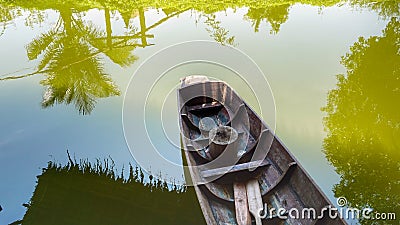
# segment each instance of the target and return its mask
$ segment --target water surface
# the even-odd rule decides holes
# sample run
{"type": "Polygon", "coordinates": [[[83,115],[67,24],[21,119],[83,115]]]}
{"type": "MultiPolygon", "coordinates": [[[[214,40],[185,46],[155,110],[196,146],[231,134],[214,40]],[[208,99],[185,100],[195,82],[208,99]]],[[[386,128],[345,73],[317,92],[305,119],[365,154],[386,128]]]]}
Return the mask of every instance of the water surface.
{"type": "MultiPolygon", "coordinates": [[[[26,209],[22,204],[29,201],[35,188],[36,177],[51,159],[65,164],[67,148],[76,158],[100,159],[111,157],[119,170],[134,161],[125,142],[122,127],[121,116],[123,96],[131,77],[140,64],[156,52],[173,44],[195,40],[207,40],[238,48],[252,58],[264,73],[270,84],[275,98],[277,134],[331,200],[335,202],[337,197],[345,195],[353,207],[369,205],[383,211],[392,210],[400,211],[398,203],[400,178],[399,171],[399,105],[399,1],[370,2],[366,1],[330,1],[321,5],[320,1],[270,3],[244,1],[236,3],[202,1],[196,4],[191,2],[157,2],[151,3],[128,1],[122,5],[117,2],[91,1],[62,2],[54,1],[0,1],[0,103],[1,107],[0,136],[0,204],[3,209],[0,213],[0,224],[6,224],[23,218],[26,209]]],[[[181,74],[201,72],[212,77],[214,71],[192,66],[176,72],[181,74]]],[[[164,146],[170,160],[181,164],[180,152],[169,146],[164,146]]],[[[182,171],[167,171],[168,176],[182,181],[182,171]]],[[[175,112],[176,105],[167,103],[167,112],[175,112]]],[[[177,121],[169,120],[167,125],[173,131],[177,121]]],[[[228,81],[232,75],[227,73],[222,75],[228,81]]],[[[177,85],[175,78],[167,81],[177,85]]],[[[177,129],[174,139],[180,138],[177,129]]],[[[160,115],[151,115],[156,121],[160,115]]],[[[166,136],[160,135],[157,139],[163,140],[166,136]]],[[[154,165],[151,170],[159,172],[154,165]]]]}

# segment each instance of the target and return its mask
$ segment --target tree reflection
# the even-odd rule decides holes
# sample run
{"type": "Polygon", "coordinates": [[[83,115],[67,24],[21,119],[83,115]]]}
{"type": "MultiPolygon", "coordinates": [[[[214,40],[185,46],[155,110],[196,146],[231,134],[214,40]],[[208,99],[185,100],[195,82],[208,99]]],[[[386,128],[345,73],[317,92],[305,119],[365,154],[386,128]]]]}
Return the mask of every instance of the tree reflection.
{"type": "MultiPolygon", "coordinates": [[[[151,26],[146,27],[146,25],[143,8],[137,9],[140,23],[140,30],[130,25],[128,20],[125,35],[112,35],[110,9],[104,8],[105,28],[105,32],[87,21],[85,23],[80,13],[74,13],[71,8],[58,7],[58,11],[60,16],[56,26],[32,40],[26,47],[28,57],[31,61],[40,58],[36,71],[27,74],[2,78],[0,80],[4,80],[17,79],[32,76],[38,74],[45,74],[45,79],[41,81],[41,84],[47,87],[43,95],[42,106],[46,108],[55,104],[73,104],[80,114],[90,114],[95,106],[97,99],[118,95],[121,93],[110,77],[104,70],[101,56],[106,56],[113,62],[121,66],[129,66],[137,60],[137,57],[132,54],[133,50],[138,47],[146,47],[152,45],[147,39],[154,36],[146,33],[150,30],[161,24],[170,18],[182,12],[178,12],[161,19],[151,26]]],[[[134,10],[125,10],[131,12],[134,10]]]]}
{"type": "Polygon", "coordinates": [[[43,97],[42,106],[47,107],[54,105],[55,102],[68,104],[73,103],[80,113],[85,114],[89,113],[93,110],[96,98],[119,95],[119,91],[108,76],[104,72],[98,56],[92,56],[94,52],[94,48],[90,43],[95,41],[102,34],[92,26],[85,26],[80,20],[73,17],[71,10],[64,10],[60,12],[59,25],[47,32],[34,39],[27,47],[27,53],[30,60],[36,59],[43,54],[43,57],[39,63],[38,67],[38,71],[45,71],[45,79],[40,82],[48,88],[43,97]]]}
{"type": "Polygon", "coordinates": [[[357,6],[366,7],[378,12],[381,17],[390,19],[392,17],[396,16],[396,17],[400,16],[400,5],[398,0],[375,1],[367,0],[351,0],[350,2],[353,6],[357,6]]]}
{"type": "Polygon", "coordinates": [[[270,33],[275,34],[279,32],[281,24],[285,23],[287,21],[289,13],[290,5],[291,4],[283,4],[279,5],[274,5],[264,8],[250,8],[247,13],[245,17],[252,21],[252,25],[254,28],[254,32],[258,32],[259,31],[259,27],[262,21],[268,22],[271,26],[271,29],[270,33]]]}
{"type": "MultiPolygon", "coordinates": [[[[328,159],[341,177],[341,182],[334,187],[336,197],[345,196],[350,206],[359,208],[372,207],[375,212],[395,212],[400,216],[400,104],[400,23],[398,18],[393,17],[387,25],[381,36],[374,36],[367,39],[361,38],[351,47],[350,52],[343,57],[342,63],[347,69],[347,76],[339,75],[337,88],[329,92],[327,106],[322,109],[328,114],[323,122],[328,134],[324,141],[324,150],[328,159]]],[[[380,224],[379,221],[369,220],[360,220],[364,224],[380,224]]],[[[382,221],[382,224],[389,224],[391,221],[382,221]]]]}
{"type": "MultiPolygon", "coordinates": [[[[30,60],[40,59],[36,71],[26,74],[9,76],[5,74],[1,75],[0,81],[27,77],[39,74],[44,74],[46,78],[40,83],[46,87],[41,105],[45,108],[57,104],[74,104],[79,113],[88,114],[93,110],[98,99],[119,95],[120,91],[103,67],[104,57],[121,66],[130,66],[138,59],[132,52],[137,48],[153,45],[148,39],[155,37],[149,31],[171,18],[191,9],[198,12],[205,18],[206,29],[212,39],[224,45],[237,45],[234,35],[227,29],[221,26],[221,21],[216,20],[216,12],[243,7],[249,8],[245,18],[251,21],[255,32],[258,32],[263,21],[268,22],[271,26],[271,33],[278,33],[282,24],[288,20],[290,6],[296,3],[292,1],[281,1],[277,4],[266,1],[255,2],[246,0],[237,2],[227,1],[205,1],[201,3],[190,1],[151,2],[147,1],[106,1],[102,0],[86,1],[49,1],[37,0],[33,1],[17,0],[12,1],[0,0],[0,37],[7,27],[17,16],[26,15],[25,26],[31,26],[43,22],[47,8],[59,12],[59,19],[55,27],[35,38],[27,47],[27,55],[30,60]],[[104,11],[105,30],[100,29],[84,19],[82,15],[87,11],[96,8],[104,11]],[[145,11],[150,8],[162,9],[166,16],[149,26],[146,24],[145,11]],[[126,31],[124,35],[113,35],[112,18],[113,12],[121,15],[124,22],[126,31]],[[130,19],[137,16],[139,23],[138,27],[133,26],[130,19]]],[[[384,17],[399,16],[399,5],[397,1],[386,1],[354,0],[348,1],[335,0],[331,1],[310,1],[306,4],[317,6],[329,6],[341,3],[348,2],[354,6],[370,7],[384,17]]]]}
{"type": "Polygon", "coordinates": [[[58,23],[54,28],[47,32],[42,34],[27,45],[27,55],[30,60],[36,59],[41,55],[43,56],[38,65],[37,72],[45,74],[45,79],[41,81],[42,85],[47,86],[47,90],[43,96],[42,107],[47,107],[52,106],[56,103],[74,104],[76,108],[80,113],[85,114],[91,113],[96,104],[96,99],[108,97],[121,94],[120,92],[109,76],[104,71],[99,53],[103,53],[114,62],[122,66],[128,66],[138,58],[132,55],[132,50],[137,46],[136,42],[131,43],[124,39],[116,41],[111,36],[110,18],[106,11],[106,33],[100,30],[90,23],[84,23],[78,14],[73,14],[71,9],[59,9],[60,17],[58,23]]]}
{"type": "Polygon", "coordinates": [[[121,66],[129,66],[137,60],[138,58],[132,54],[133,50],[138,47],[145,47],[153,45],[147,39],[155,37],[147,32],[175,16],[187,10],[185,9],[168,15],[151,25],[147,27],[145,18],[144,9],[140,7],[136,9],[125,9],[125,15],[126,31],[125,35],[112,35],[110,8],[104,8],[105,28],[105,32],[99,29],[89,22],[83,22],[82,18],[77,14],[73,14],[71,9],[59,10],[62,24],[61,28],[58,26],[34,40],[27,46],[28,58],[35,59],[41,54],[44,56],[38,66],[38,70],[32,74],[43,73],[47,76],[41,83],[49,88],[43,96],[42,106],[45,107],[51,106],[55,103],[64,103],[69,104],[73,102],[78,111],[83,114],[89,113],[93,110],[97,98],[103,98],[121,94],[113,82],[109,75],[105,73],[101,61],[100,54],[107,56],[111,61],[121,66]],[[138,13],[136,15],[139,19],[139,29],[131,25],[127,15],[129,11],[138,13]]]}
{"type": "Polygon", "coordinates": [[[4,33],[7,27],[12,21],[14,19],[21,14],[21,13],[16,10],[14,6],[12,6],[4,5],[0,4],[0,35],[1,37],[4,33]]]}
{"type": "Polygon", "coordinates": [[[204,14],[206,15],[202,15],[206,18],[205,22],[204,22],[207,26],[206,30],[215,41],[220,43],[223,45],[227,45],[236,46],[235,40],[235,36],[227,36],[229,35],[229,31],[221,26],[221,22],[217,20],[216,19],[216,15],[214,14],[204,14]]]}

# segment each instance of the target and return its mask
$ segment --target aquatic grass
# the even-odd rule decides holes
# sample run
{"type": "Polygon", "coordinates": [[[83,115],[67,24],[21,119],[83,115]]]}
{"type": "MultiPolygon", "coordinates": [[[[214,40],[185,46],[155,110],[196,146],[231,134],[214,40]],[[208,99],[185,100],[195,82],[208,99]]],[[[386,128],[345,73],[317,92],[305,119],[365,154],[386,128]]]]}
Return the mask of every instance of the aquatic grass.
{"type": "Polygon", "coordinates": [[[114,161],[110,158],[93,161],[72,159],[68,153],[68,163],[63,165],[52,161],[48,162],[47,167],[42,169],[42,174],[37,177],[37,185],[29,203],[25,204],[27,211],[21,223],[26,224],[113,224],[204,224],[204,220],[193,189],[177,183],[168,184],[162,180],[153,175],[144,173],[140,167],[129,164],[127,172],[121,171],[117,172],[114,161]]]}

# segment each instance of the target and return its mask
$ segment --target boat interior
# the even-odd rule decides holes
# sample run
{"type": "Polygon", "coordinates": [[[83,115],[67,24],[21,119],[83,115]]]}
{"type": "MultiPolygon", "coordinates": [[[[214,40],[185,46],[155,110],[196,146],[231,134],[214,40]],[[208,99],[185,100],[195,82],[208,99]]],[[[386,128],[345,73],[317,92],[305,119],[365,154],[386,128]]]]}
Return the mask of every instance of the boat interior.
{"type": "Polygon", "coordinates": [[[326,207],[329,203],[319,189],[304,171],[282,143],[252,109],[227,85],[223,82],[210,81],[190,85],[179,89],[179,96],[182,136],[189,166],[196,166],[191,178],[196,180],[198,193],[207,206],[203,211],[208,211],[215,224],[343,224],[325,217],[320,218],[282,219],[289,213],[288,209],[296,208],[301,214],[302,209],[311,206],[316,209],[326,207]],[[271,212],[265,208],[266,204],[270,208],[278,209],[282,208],[281,212],[271,212]],[[244,206],[239,198],[241,192],[246,193],[244,206]],[[260,215],[259,208],[263,208],[264,215],[260,215]]]}

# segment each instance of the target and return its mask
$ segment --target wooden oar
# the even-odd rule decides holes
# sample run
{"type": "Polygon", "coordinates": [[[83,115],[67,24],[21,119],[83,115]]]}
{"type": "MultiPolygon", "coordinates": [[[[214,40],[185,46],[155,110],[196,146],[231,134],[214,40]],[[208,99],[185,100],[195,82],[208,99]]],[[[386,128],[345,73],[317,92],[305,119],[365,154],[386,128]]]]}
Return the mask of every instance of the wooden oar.
{"type": "Polygon", "coordinates": [[[249,210],[254,217],[256,222],[256,225],[262,225],[261,216],[260,218],[259,212],[263,207],[263,205],[261,193],[259,184],[257,179],[251,179],[253,180],[249,180],[246,184],[246,188],[248,203],[249,210]]]}
{"type": "Polygon", "coordinates": [[[236,181],[233,185],[234,195],[235,206],[236,216],[236,220],[238,224],[239,225],[251,225],[251,216],[249,212],[249,211],[246,188],[246,184],[237,182],[236,181]]]}

